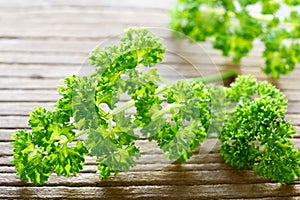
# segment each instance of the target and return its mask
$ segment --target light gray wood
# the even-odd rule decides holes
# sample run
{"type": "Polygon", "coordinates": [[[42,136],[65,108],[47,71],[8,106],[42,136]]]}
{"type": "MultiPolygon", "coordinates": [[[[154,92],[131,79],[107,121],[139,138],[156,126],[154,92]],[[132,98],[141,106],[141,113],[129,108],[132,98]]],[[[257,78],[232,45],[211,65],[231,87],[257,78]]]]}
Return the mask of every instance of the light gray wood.
{"type": "Polygon", "coordinates": [[[54,103],[50,102],[51,103],[43,102],[38,102],[40,103],[34,102],[3,102],[1,103],[0,104],[0,116],[2,115],[10,116],[8,115],[14,116],[19,115],[28,116],[29,114],[29,112],[33,111],[34,107],[40,106],[43,107],[48,110],[53,110],[54,108],[54,103]]]}
{"type": "Polygon", "coordinates": [[[16,9],[21,8],[39,7],[37,8],[43,7],[50,8],[54,6],[61,6],[72,7],[77,6],[81,8],[87,7],[89,6],[94,7],[98,6],[109,7],[124,8],[128,7],[133,8],[139,8],[143,9],[147,8],[164,9],[168,9],[172,4],[175,0],[167,0],[163,1],[159,0],[155,0],[147,2],[142,2],[138,0],[129,0],[122,2],[121,2],[117,0],[100,0],[102,1],[94,0],[79,0],[75,1],[69,0],[64,1],[56,0],[34,1],[35,0],[14,0],[8,2],[4,0],[0,0],[0,5],[5,8],[12,8],[16,9]]]}
{"type": "Polygon", "coordinates": [[[44,78],[53,79],[62,79],[70,75],[78,74],[80,72],[81,66],[73,65],[31,65],[11,64],[12,65],[4,64],[0,64],[0,76],[2,81],[2,78],[23,78],[42,79],[46,79],[44,78]]]}
{"type": "Polygon", "coordinates": [[[56,90],[22,90],[16,89],[18,90],[0,90],[0,102],[56,102],[59,98],[59,96],[56,90]]]}
{"type": "MultiPolygon", "coordinates": [[[[89,40],[79,40],[73,39],[63,40],[51,39],[47,40],[35,39],[28,39],[24,40],[20,39],[7,39],[3,38],[0,42],[0,52],[23,52],[38,53],[36,52],[47,54],[51,53],[62,54],[84,54],[88,53],[97,46],[106,46],[110,44],[118,44],[120,36],[124,36],[124,32],[119,32],[121,33],[116,33],[108,38],[99,38],[91,41],[89,40]]],[[[207,53],[209,55],[220,55],[220,50],[212,49],[212,45],[210,41],[203,42],[199,43],[192,43],[187,40],[174,40],[174,38],[169,38],[164,38],[163,43],[170,50],[174,50],[177,52],[186,52],[192,55],[195,54],[199,54],[199,51],[207,53]],[[177,47],[188,46],[188,48],[179,48],[177,47]]],[[[255,43],[254,49],[250,52],[249,57],[254,58],[254,57],[259,58],[262,52],[261,45],[262,47],[262,43],[254,41],[254,45],[255,43]]],[[[160,32],[169,32],[164,28],[153,28],[153,30],[156,34],[160,34],[160,32]]],[[[73,19],[77,21],[79,19],[73,19]]],[[[78,17],[78,13],[76,16],[78,17]]],[[[36,17],[33,19],[37,19],[36,17]]]]}
{"type": "MultiPolygon", "coordinates": [[[[3,64],[7,63],[8,64],[18,63],[23,64],[45,64],[68,65],[80,65],[87,63],[88,56],[88,52],[85,54],[70,54],[72,53],[65,54],[61,54],[51,53],[47,54],[41,53],[19,52],[2,52],[0,56],[0,63],[3,64]]],[[[214,57],[212,58],[205,54],[189,54],[185,52],[179,52],[172,50],[165,52],[164,57],[165,57],[162,63],[170,63],[175,64],[173,63],[182,64],[200,64],[204,66],[211,65],[219,65],[231,59],[220,57],[214,57]]],[[[248,65],[263,65],[263,60],[253,60],[253,58],[244,58],[243,62],[248,65]]],[[[201,49],[200,53],[203,52],[201,49]]]]}
{"type": "Polygon", "coordinates": [[[4,24],[3,27],[4,29],[9,28],[13,28],[11,22],[17,22],[21,25],[17,28],[22,28],[28,25],[28,28],[35,28],[36,26],[43,27],[51,26],[55,28],[61,28],[61,24],[64,24],[66,29],[80,25],[81,27],[85,27],[88,29],[94,29],[101,28],[101,26],[114,25],[141,26],[147,24],[154,26],[165,26],[169,19],[168,13],[164,10],[158,10],[150,12],[146,12],[142,10],[137,9],[133,11],[132,8],[123,8],[121,15],[118,9],[106,7],[107,8],[93,8],[83,9],[74,7],[64,8],[63,9],[54,7],[45,10],[41,9],[39,10],[35,9],[21,10],[9,12],[1,12],[0,15],[1,17],[6,19],[8,23],[4,24]],[[162,19],[159,21],[156,19],[162,19]]]}
{"type": "MultiPolygon", "coordinates": [[[[281,76],[280,80],[273,80],[269,78],[256,68],[253,66],[244,66],[240,68],[237,66],[228,66],[227,64],[229,60],[217,66],[205,65],[198,64],[193,67],[189,64],[179,64],[175,63],[169,64],[162,64],[158,66],[159,71],[165,79],[166,77],[177,79],[182,78],[182,75],[188,77],[189,74],[195,76],[200,76],[202,72],[203,74],[216,75],[220,72],[225,72],[229,70],[237,70],[241,74],[251,74],[261,80],[267,80],[273,83],[277,87],[284,91],[285,90],[298,90],[297,82],[299,78],[300,72],[300,68],[290,74],[285,76],[281,76]],[[171,69],[177,73],[170,73],[171,69]]],[[[20,79],[18,78],[39,79],[42,81],[47,81],[42,79],[63,79],[70,75],[81,75],[85,73],[85,69],[86,65],[81,66],[77,65],[70,65],[32,64],[0,64],[0,81],[4,81],[11,79],[19,79],[15,84],[23,85],[18,83],[24,79],[20,79]]],[[[10,87],[9,84],[1,84],[0,87],[10,87]]]]}

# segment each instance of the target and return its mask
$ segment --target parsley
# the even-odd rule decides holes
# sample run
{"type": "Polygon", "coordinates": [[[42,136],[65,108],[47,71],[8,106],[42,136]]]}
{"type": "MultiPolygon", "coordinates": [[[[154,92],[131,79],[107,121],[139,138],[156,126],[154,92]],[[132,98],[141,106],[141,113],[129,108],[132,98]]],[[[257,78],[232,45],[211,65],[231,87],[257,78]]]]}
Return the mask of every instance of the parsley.
{"type": "Polygon", "coordinates": [[[226,89],[226,96],[232,107],[227,113],[229,117],[225,121],[224,126],[220,133],[221,147],[220,151],[226,162],[233,166],[237,167],[238,169],[250,167],[260,175],[271,178],[272,180],[284,183],[288,183],[295,180],[300,174],[300,152],[294,146],[290,139],[296,133],[295,129],[290,122],[284,119],[287,105],[287,100],[284,94],[267,82],[263,82],[257,83],[253,76],[241,76],[232,84],[230,88],[226,89]]]}
{"type": "Polygon", "coordinates": [[[250,52],[253,47],[253,43],[255,39],[259,39],[264,43],[265,47],[262,56],[265,60],[265,64],[262,69],[266,74],[270,74],[274,78],[278,78],[282,74],[287,74],[295,69],[296,64],[300,63],[300,45],[299,41],[300,37],[300,15],[299,10],[300,0],[291,1],[287,0],[282,1],[270,0],[216,0],[212,1],[194,0],[178,0],[177,4],[171,11],[171,18],[170,27],[175,31],[181,32],[189,37],[194,41],[204,41],[212,38],[213,47],[222,51],[223,56],[228,56],[233,55],[233,62],[238,62],[250,52]],[[278,16],[277,12],[282,6],[290,10],[287,17],[278,16]],[[254,14],[249,12],[249,7],[254,5],[261,7],[261,14],[254,14]]]}
{"type": "Polygon", "coordinates": [[[95,72],[88,77],[72,75],[64,80],[65,85],[57,88],[61,97],[55,105],[55,111],[48,111],[42,108],[37,108],[30,115],[29,123],[31,130],[19,130],[12,137],[14,164],[21,179],[37,184],[45,182],[53,171],[64,176],[76,175],[82,168],[84,164],[84,156],[88,155],[97,157],[99,176],[103,179],[109,178],[111,171],[116,175],[121,171],[127,171],[136,164],[135,160],[140,157],[139,147],[134,144],[139,137],[136,133],[137,129],[150,140],[155,140],[168,159],[184,161],[192,155],[192,151],[206,138],[206,131],[209,125],[210,115],[208,104],[210,100],[208,90],[203,83],[191,83],[180,81],[170,86],[160,86],[162,81],[154,64],[162,61],[165,50],[161,39],[156,37],[146,29],[131,29],[126,32],[126,36],[121,39],[118,46],[110,46],[103,49],[95,48],[90,55],[90,64],[95,66],[95,72]],[[126,104],[119,107],[120,97],[124,93],[133,99],[126,104]],[[125,113],[129,107],[135,107],[136,112],[132,114],[125,113]]]}
{"type": "MultiPolygon", "coordinates": [[[[30,113],[29,122],[30,130],[20,130],[12,135],[13,154],[14,158],[12,161],[21,179],[38,184],[44,183],[53,172],[67,177],[78,174],[85,164],[85,156],[89,155],[95,157],[98,164],[98,173],[100,178],[107,179],[113,171],[115,176],[121,171],[127,171],[136,165],[136,161],[141,155],[138,147],[135,143],[140,137],[139,133],[151,141],[155,140],[166,158],[183,162],[191,157],[193,152],[210,133],[218,133],[222,143],[221,152],[227,162],[239,168],[251,167],[260,174],[280,182],[286,183],[294,180],[299,174],[300,155],[289,139],[295,134],[295,129],[289,122],[284,120],[284,115],[286,111],[287,100],[281,92],[266,82],[258,83],[252,76],[241,76],[227,89],[222,86],[206,85],[202,82],[218,81],[213,78],[182,80],[170,85],[166,84],[157,71],[156,64],[162,61],[165,50],[162,40],[146,29],[128,29],[118,45],[94,49],[90,55],[90,64],[95,66],[95,71],[89,76],[70,76],[64,79],[64,85],[57,88],[61,97],[57,102],[53,111],[38,107],[30,113]],[[126,104],[121,104],[121,95],[126,95],[131,99],[126,104]],[[133,108],[134,112],[128,112],[129,108],[133,108]]],[[[228,77],[231,73],[223,74],[220,78],[228,77]]]]}

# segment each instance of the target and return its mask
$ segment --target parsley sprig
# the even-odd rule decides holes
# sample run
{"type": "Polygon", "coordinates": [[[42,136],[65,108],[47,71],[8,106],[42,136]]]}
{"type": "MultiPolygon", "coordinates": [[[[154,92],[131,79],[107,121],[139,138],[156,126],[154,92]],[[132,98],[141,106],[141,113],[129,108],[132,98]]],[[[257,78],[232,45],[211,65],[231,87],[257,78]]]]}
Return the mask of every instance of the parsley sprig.
{"type": "Polygon", "coordinates": [[[104,179],[108,178],[113,171],[116,176],[120,171],[127,171],[136,164],[135,160],[140,157],[139,147],[134,144],[138,138],[137,129],[150,140],[155,140],[163,151],[168,159],[184,161],[192,155],[192,151],[206,138],[206,131],[209,125],[210,113],[208,106],[209,99],[209,92],[203,83],[191,83],[180,81],[170,86],[160,86],[162,81],[155,66],[158,62],[162,61],[165,50],[161,39],[156,37],[146,29],[131,29],[126,32],[126,36],[121,39],[119,44],[101,49],[97,48],[90,54],[90,64],[95,66],[95,72],[88,77],[75,75],[68,77],[63,81],[65,85],[57,88],[61,97],[57,103],[55,111],[48,111],[42,108],[37,108],[30,115],[29,123],[31,130],[21,130],[12,135],[14,148],[13,152],[14,158],[12,162],[16,167],[18,175],[24,180],[31,181],[36,184],[43,183],[54,171],[59,175],[75,175],[83,168],[85,155],[95,156],[98,163],[99,176],[104,179]],[[124,105],[120,105],[120,97],[123,93],[127,95],[133,99],[124,105]],[[125,113],[131,107],[135,107],[135,113],[125,113]]]}
{"type": "Polygon", "coordinates": [[[232,105],[228,117],[220,134],[220,139],[222,143],[220,151],[226,162],[233,166],[237,167],[238,169],[250,167],[259,174],[279,182],[286,183],[293,181],[300,176],[300,153],[294,146],[290,139],[296,134],[295,127],[291,126],[291,122],[285,120],[285,116],[287,104],[287,100],[284,94],[267,82],[257,82],[253,76],[241,76],[232,84],[230,88],[226,89],[226,96],[232,105]]]}
{"type": "MultiPolygon", "coordinates": [[[[98,164],[98,173],[100,178],[107,179],[113,171],[115,176],[121,171],[127,171],[136,165],[136,160],[141,156],[136,141],[142,136],[157,143],[166,158],[183,162],[191,157],[196,147],[207,138],[210,133],[219,133],[219,137],[222,143],[220,151],[226,162],[239,168],[251,167],[261,175],[268,177],[280,182],[287,183],[292,181],[299,176],[300,153],[294,147],[290,139],[295,133],[295,128],[284,117],[286,111],[287,101],[284,95],[277,89],[266,82],[258,83],[252,76],[241,76],[228,88],[213,85],[207,86],[203,81],[214,81],[214,78],[180,80],[172,84],[165,84],[159,74],[155,65],[163,60],[164,47],[161,39],[156,36],[146,29],[128,29],[118,45],[94,49],[90,55],[90,64],[95,66],[95,71],[89,76],[72,75],[63,80],[64,85],[57,88],[61,97],[57,102],[53,111],[39,107],[30,113],[29,122],[30,130],[20,130],[12,135],[13,157],[12,161],[21,179],[38,184],[44,183],[53,172],[67,177],[78,174],[85,164],[85,156],[89,155],[95,157],[98,164]],[[125,95],[130,99],[127,103],[121,102],[121,95],[125,95]]],[[[231,74],[230,73],[218,77],[222,78],[231,74]]]]}
{"type": "Polygon", "coordinates": [[[270,74],[274,78],[278,78],[282,74],[287,74],[294,70],[296,64],[300,63],[300,45],[299,41],[300,37],[300,14],[299,12],[300,0],[284,0],[280,1],[274,0],[216,0],[212,1],[196,0],[178,0],[171,12],[171,18],[170,27],[174,30],[182,33],[188,36],[194,41],[204,41],[212,38],[213,47],[222,51],[223,56],[233,56],[233,62],[238,62],[250,52],[253,47],[254,40],[259,39],[264,43],[265,47],[262,56],[265,60],[265,64],[262,69],[266,74],[270,74]],[[277,14],[281,7],[289,11],[288,16],[282,17],[277,14]],[[260,13],[253,14],[248,9],[254,5],[261,8],[260,13]]]}

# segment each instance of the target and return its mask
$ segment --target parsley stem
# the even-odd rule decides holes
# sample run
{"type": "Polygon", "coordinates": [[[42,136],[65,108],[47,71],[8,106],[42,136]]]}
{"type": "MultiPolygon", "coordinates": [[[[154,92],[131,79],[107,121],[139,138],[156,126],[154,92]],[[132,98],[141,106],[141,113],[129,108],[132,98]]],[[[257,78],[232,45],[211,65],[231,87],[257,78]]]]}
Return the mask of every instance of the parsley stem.
{"type": "MultiPolygon", "coordinates": [[[[126,110],[132,107],[133,105],[134,107],[135,101],[136,100],[132,100],[128,101],[125,105],[124,103],[122,106],[120,106],[114,110],[113,111],[113,112],[108,115],[108,118],[110,118],[114,115],[126,110]]],[[[156,90],[156,94],[160,94],[162,92],[166,90],[166,87],[160,87],[156,90]]]]}
{"type": "Polygon", "coordinates": [[[107,114],[102,108],[98,107],[97,108],[98,112],[103,116],[105,116],[107,114]]]}
{"type": "Polygon", "coordinates": [[[155,113],[152,117],[151,120],[154,122],[159,119],[164,115],[170,111],[171,109],[180,108],[184,106],[185,105],[179,104],[172,104],[168,106],[163,109],[159,112],[155,113]]]}
{"type": "Polygon", "coordinates": [[[106,117],[110,118],[114,115],[115,115],[132,107],[133,105],[134,107],[135,101],[133,100],[128,101],[125,105],[124,103],[123,105],[118,107],[106,117]]]}
{"type": "MultiPolygon", "coordinates": [[[[82,131],[76,134],[72,139],[73,140],[87,133],[86,132],[85,130],[83,131],[82,131]]],[[[59,142],[63,145],[68,145],[66,144],[70,141],[69,140],[68,138],[64,138],[59,142]]]]}
{"type": "Polygon", "coordinates": [[[236,77],[238,74],[237,70],[229,70],[231,71],[224,72],[219,75],[207,76],[208,77],[194,78],[187,79],[188,82],[193,82],[193,81],[197,82],[201,82],[199,81],[206,83],[212,83],[220,81],[231,78],[236,77]]]}
{"type": "MultiPolygon", "coordinates": [[[[190,82],[194,81],[198,82],[211,83],[220,81],[237,76],[238,74],[236,70],[229,70],[231,71],[221,73],[220,75],[206,76],[208,77],[194,78],[186,79],[186,81],[190,82]]],[[[134,106],[135,102],[135,100],[131,100],[121,106],[120,106],[111,112],[107,117],[110,118],[114,115],[115,115],[130,108],[134,106]]],[[[156,89],[156,94],[159,94],[166,90],[166,87],[160,87],[156,89]]]]}

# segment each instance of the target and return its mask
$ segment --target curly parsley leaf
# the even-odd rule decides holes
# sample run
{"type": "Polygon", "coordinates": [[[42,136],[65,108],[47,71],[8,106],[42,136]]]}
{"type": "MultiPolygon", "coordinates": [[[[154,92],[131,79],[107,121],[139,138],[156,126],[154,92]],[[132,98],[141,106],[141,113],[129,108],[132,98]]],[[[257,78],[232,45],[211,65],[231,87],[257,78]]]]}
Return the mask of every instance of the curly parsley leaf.
{"type": "Polygon", "coordinates": [[[133,131],[136,127],[133,116],[125,116],[124,112],[112,113],[120,99],[120,95],[127,92],[130,94],[136,90],[138,86],[152,79],[158,79],[160,75],[154,70],[147,73],[140,72],[137,68],[143,66],[151,67],[162,60],[165,49],[160,38],[156,37],[146,29],[131,29],[126,32],[126,36],[121,39],[119,46],[106,47],[103,51],[97,48],[91,53],[90,63],[96,67],[96,71],[90,77],[74,76],[67,77],[64,81],[65,85],[58,88],[61,97],[56,104],[55,111],[48,111],[43,108],[38,108],[30,114],[29,124],[32,131],[21,130],[12,135],[14,148],[13,152],[14,158],[12,162],[16,167],[18,173],[22,179],[38,184],[45,182],[53,171],[60,175],[70,176],[71,174],[75,175],[81,170],[84,163],[84,156],[88,154],[96,156],[99,163],[100,177],[107,178],[112,170],[116,174],[120,171],[126,171],[135,164],[134,159],[140,156],[138,147],[133,143],[139,138],[133,131]],[[78,138],[84,134],[88,135],[83,144],[78,138]],[[129,80],[125,81],[120,77],[124,75],[129,75],[129,80]],[[112,110],[104,111],[103,105],[107,106],[112,110]],[[77,135],[76,130],[80,131],[77,135]]]}
{"type": "Polygon", "coordinates": [[[262,56],[265,60],[265,65],[261,68],[266,74],[270,74],[274,78],[279,78],[280,75],[289,73],[294,70],[295,66],[300,63],[299,51],[300,51],[299,35],[300,25],[300,14],[298,10],[300,3],[299,1],[284,1],[280,3],[274,0],[217,0],[213,1],[193,0],[178,0],[176,4],[170,13],[171,17],[170,27],[175,31],[185,34],[194,41],[204,41],[212,39],[213,47],[222,51],[223,56],[232,56],[233,62],[240,62],[241,59],[249,54],[253,47],[253,43],[255,39],[260,39],[265,46],[262,56]],[[285,7],[288,11],[290,15],[283,18],[279,17],[277,13],[281,7],[285,7]],[[262,8],[260,14],[254,14],[249,11],[249,7],[254,5],[262,8]]]}
{"type": "Polygon", "coordinates": [[[228,98],[231,99],[235,106],[232,111],[230,117],[220,133],[220,138],[222,143],[220,151],[226,162],[240,169],[250,167],[260,175],[271,178],[273,180],[284,183],[288,183],[300,176],[300,154],[298,150],[294,148],[293,144],[290,140],[296,132],[290,122],[285,120],[285,115],[287,104],[286,96],[269,83],[265,82],[257,83],[255,79],[251,76],[244,76],[237,79],[227,91],[228,98]]]}
{"type": "Polygon", "coordinates": [[[137,104],[148,104],[152,107],[149,108],[141,107],[141,111],[137,113],[137,118],[148,119],[144,122],[143,120],[141,132],[150,140],[155,140],[163,151],[164,155],[169,159],[183,162],[191,156],[193,151],[206,137],[211,118],[209,106],[210,100],[209,91],[203,83],[187,83],[183,81],[177,81],[175,84],[168,88],[163,89],[163,95],[166,99],[166,102],[154,95],[154,97],[140,98],[135,99],[137,104]]]}
{"type": "Polygon", "coordinates": [[[36,184],[40,184],[47,180],[54,170],[59,175],[63,175],[69,177],[71,174],[76,175],[82,168],[85,162],[84,157],[87,153],[87,149],[79,139],[75,145],[71,145],[75,137],[74,124],[70,122],[70,117],[63,112],[62,112],[57,108],[55,112],[47,111],[43,108],[36,108],[35,111],[30,114],[29,124],[32,130],[31,131],[21,130],[12,135],[12,139],[15,140],[12,144],[14,148],[13,152],[14,159],[12,162],[15,166],[17,170],[17,174],[24,180],[31,181],[36,184]]]}

